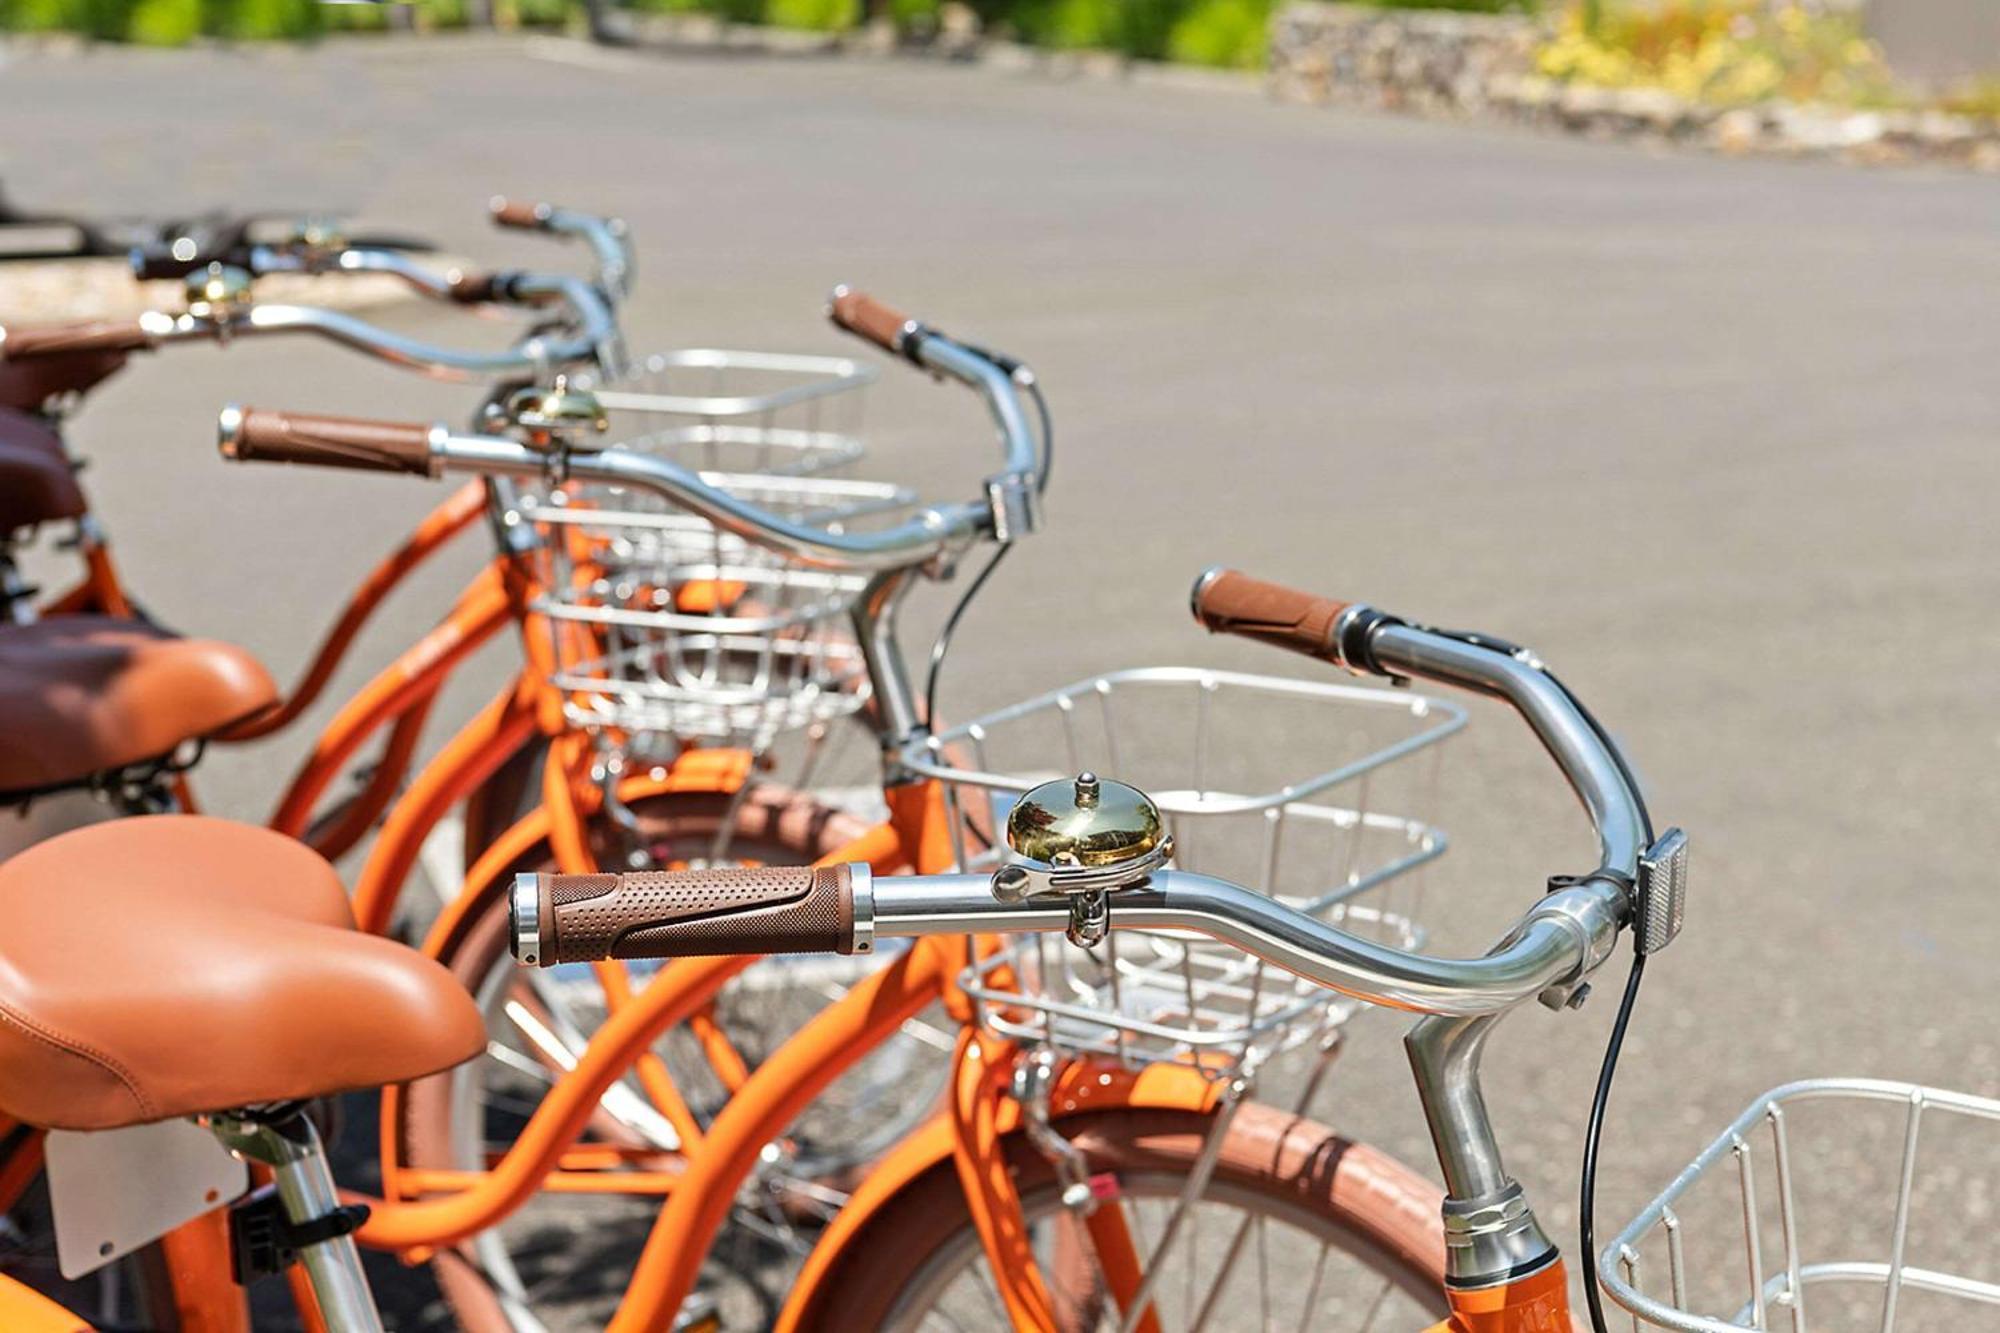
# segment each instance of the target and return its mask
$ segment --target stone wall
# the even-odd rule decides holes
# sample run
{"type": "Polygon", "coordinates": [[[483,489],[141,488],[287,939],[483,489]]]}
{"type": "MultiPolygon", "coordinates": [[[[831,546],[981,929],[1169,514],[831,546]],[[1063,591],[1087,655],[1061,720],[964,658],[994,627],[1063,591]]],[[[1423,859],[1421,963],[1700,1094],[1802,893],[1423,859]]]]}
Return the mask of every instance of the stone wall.
{"type": "Polygon", "coordinates": [[[1540,22],[1525,17],[1419,10],[1390,10],[1314,0],[1299,0],[1278,10],[1271,23],[1270,58],[1271,88],[1281,99],[1304,102],[1334,102],[1445,114],[1483,111],[1495,80],[1522,77],[1532,70],[1534,50],[1545,34],[1540,22]]]}

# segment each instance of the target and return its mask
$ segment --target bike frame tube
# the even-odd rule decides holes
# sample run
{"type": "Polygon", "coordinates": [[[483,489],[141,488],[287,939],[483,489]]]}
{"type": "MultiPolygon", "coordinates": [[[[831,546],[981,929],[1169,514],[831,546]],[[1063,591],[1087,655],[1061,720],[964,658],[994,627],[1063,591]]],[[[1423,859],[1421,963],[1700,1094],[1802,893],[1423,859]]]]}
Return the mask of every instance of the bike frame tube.
{"type": "Polygon", "coordinates": [[[234,743],[262,737],[289,726],[318,699],[358,636],[388,595],[434,554],[446,546],[484,514],[487,505],[484,485],[469,481],[432,510],[391,554],[382,560],[355,589],[303,675],[277,711],[237,728],[219,739],[234,743]]]}
{"type": "Polygon", "coordinates": [[[513,604],[499,561],[482,572],[464,591],[445,620],[410,647],[345,704],[320,737],[273,814],[270,827],[302,840],[316,805],[328,787],[375,731],[407,710],[417,698],[433,692],[451,672],[513,617],[513,604]]]}
{"type": "Polygon", "coordinates": [[[1012,1045],[967,1026],[961,1029],[954,1057],[947,1113],[952,1127],[952,1159],[966,1203],[985,1250],[1010,1324],[1014,1329],[1056,1333],[1055,1307],[1032,1251],[1027,1226],[1001,1143],[998,1115],[1012,1077],[1012,1045]]]}
{"type": "Polygon", "coordinates": [[[492,776],[534,733],[533,696],[518,679],[464,726],[422,771],[393,809],[356,881],[352,899],[356,922],[360,929],[379,934],[387,931],[403,885],[418,858],[425,838],[446,814],[492,776]]]}

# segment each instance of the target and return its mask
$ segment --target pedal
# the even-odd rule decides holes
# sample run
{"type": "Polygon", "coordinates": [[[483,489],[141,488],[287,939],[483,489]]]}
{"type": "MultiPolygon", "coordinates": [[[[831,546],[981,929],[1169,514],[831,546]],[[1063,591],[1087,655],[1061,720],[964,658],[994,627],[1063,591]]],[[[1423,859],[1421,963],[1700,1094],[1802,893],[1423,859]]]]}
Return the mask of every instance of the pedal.
{"type": "Polygon", "coordinates": [[[1639,858],[1634,921],[1634,941],[1637,954],[1648,956],[1663,949],[1677,937],[1683,927],[1687,876],[1688,838],[1682,829],[1670,827],[1639,858]]]}

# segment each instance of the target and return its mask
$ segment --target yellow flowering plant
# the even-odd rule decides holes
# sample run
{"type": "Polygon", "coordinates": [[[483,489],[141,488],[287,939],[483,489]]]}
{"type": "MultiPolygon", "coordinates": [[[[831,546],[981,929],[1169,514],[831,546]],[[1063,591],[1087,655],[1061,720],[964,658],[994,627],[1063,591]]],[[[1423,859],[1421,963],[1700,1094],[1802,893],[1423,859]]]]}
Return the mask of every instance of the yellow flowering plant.
{"type": "Polygon", "coordinates": [[[1857,15],[1815,11],[1797,0],[1673,0],[1640,4],[1597,1],[1568,7],[1553,38],[1538,52],[1538,70],[1549,79],[1619,88],[1656,86],[1688,100],[1738,106],[1774,98],[1881,106],[1897,100],[1895,85],[1877,47],[1864,36],[1857,15]]]}

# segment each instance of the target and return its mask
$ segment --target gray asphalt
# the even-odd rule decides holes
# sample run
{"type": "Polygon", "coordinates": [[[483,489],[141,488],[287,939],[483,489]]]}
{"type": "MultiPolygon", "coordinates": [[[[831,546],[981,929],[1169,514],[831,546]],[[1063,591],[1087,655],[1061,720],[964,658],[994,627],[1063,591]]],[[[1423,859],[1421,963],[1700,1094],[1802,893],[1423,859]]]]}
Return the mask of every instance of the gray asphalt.
{"type": "MultiPolygon", "coordinates": [[[[1484,128],[1273,106],[1251,92],[1135,86],[910,63],[607,56],[574,48],[439,41],[395,47],[11,60],[0,72],[0,172],[17,198],[101,210],[206,206],[350,207],[495,262],[551,260],[545,244],[485,231],[480,204],[496,191],[622,214],[640,241],[642,290],[627,319],[635,344],[847,349],[817,319],[824,290],[846,280],[1035,363],[1053,401],[1060,440],[1047,531],[1016,555],[962,631],[945,703],[960,715],[1101,669],[1161,660],[1286,672],[1299,665],[1192,629],[1183,600],[1191,575],[1212,562],[1533,644],[1631,748],[1660,818],[1691,830],[1696,860],[1686,941],[1656,961],[1628,1045],[1606,1141],[1603,1217],[1622,1220],[1759,1090],[1804,1074],[1876,1074],[2000,1094],[2000,916],[1992,812],[1999,805],[2000,419],[2000,182],[1961,175],[1682,156],[1484,128]]],[[[244,642],[285,675],[298,669],[344,588],[436,497],[416,483],[225,468],[210,449],[214,409],[230,399],[363,414],[460,416],[468,396],[314,346],[270,344],[165,355],[114,383],[77,422],[96,499],[144,596],[173,624],[244,642]]],[[[1539,752],[1507,718],[1483,707],[1451,756],[1438,815],[1456,843],[1430,890],[1440,948],[1479,949],[1559,871],[1583,868],[1586,832],[1539,752]]],[[[1524,1013],[1492,1044],[1487,1088],[1514,1171],[1567,1238],[1583,1118],[1613,1006],[1614,978],[1581,1014],[1524,1013]]],[[[989,460],[976,406],[889,366],[869,411],[876,470],[947,496],[967,494],[989,460]]],[[[1361,1029],[1319,1115],[1420,1165],[1429,1152],[1390,1019],[1361,1029]]],[[[256,817],[306,743],[302,734],[206,765],[215,807],[256,817]]],[[[1954,1224],[1990,1210],[1992,1180],[1942,1187],[1933,1223],[1976,1276],[1996,1277],[1992,1256],[1954,1224]]],[[[419,632],[476,551],[390,608],[376,650],[419,632]]],[[[1824,1178],[1864,1168],[1861,1139],[1830,1125],[1824,1178]]],[[[2000,1172],[1990,1137],[1941,1164],[1958,1178],[2000,1172]]],[[[1889,1197],[1863,1181],[1841,1197],[1886,1222],[1889,1197]]],[[[450,335],[454,324],[410,314],[407,327],[450,335]]],[[[1310,764],[1310,737],[1280,738],[1310,764]]]]}

